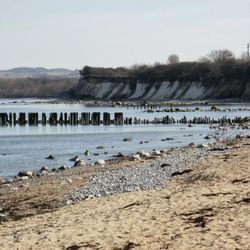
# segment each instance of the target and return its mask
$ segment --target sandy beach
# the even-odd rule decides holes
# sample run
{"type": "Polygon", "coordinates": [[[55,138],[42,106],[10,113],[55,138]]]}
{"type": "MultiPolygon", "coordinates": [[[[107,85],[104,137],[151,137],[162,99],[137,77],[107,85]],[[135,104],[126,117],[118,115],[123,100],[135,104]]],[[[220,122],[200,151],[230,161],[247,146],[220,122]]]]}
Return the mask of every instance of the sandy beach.
{"type": "MultiPolygon", "coordinates": [[[[0,234],[0,249],[109,249],[113,250],[132,249],[250,249],[250,190],[250,139],[244,139],[231,142],[230,149],[214,151],[194,164],[189,164],[185,167],[190,171],[180,173],[165,181],[165,187],[159,190],[151,190],[117,194],[110,196],[84,200],[66,206],[63,197],[76,189],[85,185],[89,182],[95,171],[100,172],[98,168],[90,171],[75,169],[36,179],[27,182],[23,181],[9,185],[0,185],[0,211],[1,215],[0,234]]],[[[135,166],[139,163],[124,160],[111,163],[100,171],[105,172],[106,168],[120,168],[126,166],[135,166]]]]}

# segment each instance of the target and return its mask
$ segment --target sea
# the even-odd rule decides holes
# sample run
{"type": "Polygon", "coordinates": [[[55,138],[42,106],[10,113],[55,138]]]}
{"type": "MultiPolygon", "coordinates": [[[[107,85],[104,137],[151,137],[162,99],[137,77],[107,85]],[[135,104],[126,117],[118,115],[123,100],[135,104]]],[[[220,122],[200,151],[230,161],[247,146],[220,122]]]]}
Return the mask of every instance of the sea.
{"type": "MultiPolygon", "coordinates": [[[[117,154],[130,155],[140,151],[150,152],[156,150],[172,148],[185,146],[191,143],[199,144],[208,142],[204,137],[209,134],[215,134],[215,131],[210,129],[208,125],[197,125],[190,127],[184,124],[160,125],[128,125],[116,126],[112,125],[108,126],[84,126],[80,125],[76,126],[50,126],[48,125],[44,126],[39,124],[38,126],[10,126],[0,127],[0,177],[6,178],[14,176],[20,171],[27,170],[38,171],[41,167],[46,166],[50,168],[56,168],[64,165],[71,168],[73,164],[70,160],[73,156],[78,156],[88,164],[94,163],[98,159],[106,160],[111,159],[117,154]],[[46,159],[49,155],[53,155],[56,159],[52,160],[46,159]],[[87,156],[83,153],[87,150],[91,153],[87,156]],[[130,138],[131,140],[123,142],[124,138],[130,138]],[[162,141],[166,138],[172,138],[172,140],[162,141]],[[103,148],[98,149],[99,145],[103,148]]],[[[27,112],[38,112],[40,116],[44,112],[48,114],[52,112],[91,112],[109,112],[112,118],[115,112],[123,112],[124,117],[134,117],[151,120],[169,115],[176,119],[180,119],[185,115],[188,119],[205,116],[217,119],[225,116],[230,118],[250,116],[250,105],[244,104],[227,104],[219,107],[222,109],[231,109],[226,112],[222,111],[214,112],[209,111],[211,107],[210,105],[190,106],[190,108],[199,107],[207,111],[191,112],[181,112],[165,113],[161,112],[147,113],[144,109],[95,105],[57,103],[47,99],[26,98],[24,99],[0,99],[0,113],[5,112],[27,112]]],[[[240,131],[237,130],[228,131],[228,137],[232,137],[240,131]]],[[[244,133],[250,133],[247,129],[244,133]]]]}

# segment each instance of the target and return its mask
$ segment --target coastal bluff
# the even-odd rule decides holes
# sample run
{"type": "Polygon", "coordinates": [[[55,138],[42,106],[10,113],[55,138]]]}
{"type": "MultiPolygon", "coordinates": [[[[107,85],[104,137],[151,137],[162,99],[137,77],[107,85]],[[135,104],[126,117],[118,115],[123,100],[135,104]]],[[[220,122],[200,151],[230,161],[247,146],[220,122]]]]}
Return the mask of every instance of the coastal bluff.
{"type": "Polygon", "coordinates": [[[177,100],[190,100],[240,98],[250,99],[250,67],[249,63],[231,65],[226,68],[218,68],[218,65],[193,62],[189,63],[179,63],[175,65],[142,66],[135,69],[119,68],[97,68],[86,66],[80,71],[81,77],[77,86],[71,90],[71,95],[76,98],[86,99],[109,100],[129,100],[160,101],[176,99],[177,100]]]}

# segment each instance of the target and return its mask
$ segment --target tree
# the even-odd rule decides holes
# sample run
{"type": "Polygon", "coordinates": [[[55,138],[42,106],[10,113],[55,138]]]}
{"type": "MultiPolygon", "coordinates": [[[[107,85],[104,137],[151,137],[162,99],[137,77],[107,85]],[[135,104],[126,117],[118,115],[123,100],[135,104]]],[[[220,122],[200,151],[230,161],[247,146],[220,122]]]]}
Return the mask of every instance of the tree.
{"type": "Polygon", "coordinates": [[[234,61],[235,59],[235,57],[232,51],[225,49],[221,49],[223,50],[212,50],[207,56],[207,58],[210,62],[218,64],[216,63],[222,63],[228,61],[234,61]]]}
{"type": "Polygon", "coordinates": [[[170,56],[169,54],[168,61],[169,64],[174,64],[179,63],[179,56],[175,54],[171,54],[170,56]]]}

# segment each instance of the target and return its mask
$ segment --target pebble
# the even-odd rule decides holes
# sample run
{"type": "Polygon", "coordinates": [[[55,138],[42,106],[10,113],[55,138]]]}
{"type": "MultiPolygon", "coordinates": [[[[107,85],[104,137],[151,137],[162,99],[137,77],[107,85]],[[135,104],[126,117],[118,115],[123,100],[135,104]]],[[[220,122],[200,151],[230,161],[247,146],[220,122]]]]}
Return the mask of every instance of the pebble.
{"type": "MultiPolygon", "coordinates": [[[[120,193],[153,189],[162,189],[165,185],[165,180],[171,178],[171,174],[177,171],[182,171],[186,168],[188,164],[193,164],[199,161],[200,158],[206,156],[210,152],[209,148],[187,147],[189,148],[178,149],[171,152],[171,155],[167,154],[155,159],[142,162],[136,167],[129,167],[106,171],[102,174],[97,176],[86,186],[73,192],[67,196],[65,201],[71,200],[75,202],[96,197],[107,196],[117,193],[120,193]]],[[[130,157],[137,159],[141,159],[139,153],[130,157]]]]}
{"type": "Polygon", "coordinates": [[[95,164],[96,165],[105,165],[105,161],[101,159],[100,159],[96,161],[95,164]]]}

